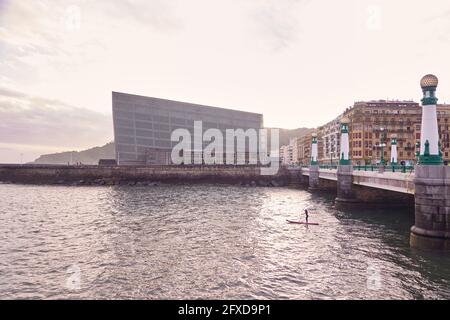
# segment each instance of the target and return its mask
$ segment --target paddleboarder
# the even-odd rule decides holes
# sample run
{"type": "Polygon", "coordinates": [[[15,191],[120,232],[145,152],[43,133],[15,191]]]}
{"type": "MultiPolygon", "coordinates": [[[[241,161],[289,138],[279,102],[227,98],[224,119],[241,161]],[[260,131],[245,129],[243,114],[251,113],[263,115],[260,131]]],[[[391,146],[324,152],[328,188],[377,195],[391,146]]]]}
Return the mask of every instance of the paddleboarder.
{"type": "Polygon", "coordinates": [[[304,209],[306,223],[308,224],[308,222],[309,214],[307,209],[304,209]]]}

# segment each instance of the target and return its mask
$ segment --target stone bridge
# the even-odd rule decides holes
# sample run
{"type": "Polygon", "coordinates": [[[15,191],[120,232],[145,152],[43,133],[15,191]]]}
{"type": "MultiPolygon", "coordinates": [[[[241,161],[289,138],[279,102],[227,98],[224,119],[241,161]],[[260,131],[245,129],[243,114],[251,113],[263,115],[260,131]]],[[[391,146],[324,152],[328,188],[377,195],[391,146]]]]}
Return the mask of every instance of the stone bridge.
{"type": "MultiPolygon", "coordinates": [[[[366,171],[352,170],[352,184],[354,185],[396,192],[400,193],[411,194],[413,195],[415,191],[414,178],[414,171],[410,172],[390,172],[386,170],[380,173],[377,168],[376,171],[366,171]]],[[[319,168],[318,173],[318,178],[322,180],[338,181],[338,177],[337,169],[327,169],[319,168]]],[[[288,168],[289,171],[298,170],[302,176],[310,177],[310,167],[304,167],[302,168],[288,168]]],[[[317,185],[320,186],[320,180],[317,185]]]]}
{"type": "Polygon", "coordinates": [[[359,170],[351,165],[340,165],[335,168],[321,168],[317,165],[311,165],[307,167],[290,167],[286,169],[290,172],[291,178],[309,187],[310,190],[326,190],[336,192],[336,207],[360,206],[364,207],[373,206],[393,206],[414,208],[415,214],[415,224],[411,230],[411,245],[415,247],[450,250],[450,166],[438,165],[416,165],[414,170],[402,170],[395,172],[389,171],[389,167],[373,168],[369,171],[359,170]]]}

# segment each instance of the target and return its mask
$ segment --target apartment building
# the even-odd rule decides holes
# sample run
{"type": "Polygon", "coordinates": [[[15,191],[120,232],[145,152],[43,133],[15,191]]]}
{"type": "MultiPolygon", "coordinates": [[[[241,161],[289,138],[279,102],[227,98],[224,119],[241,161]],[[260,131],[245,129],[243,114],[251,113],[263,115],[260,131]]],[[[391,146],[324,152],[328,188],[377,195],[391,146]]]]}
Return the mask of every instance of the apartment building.
{"type": "MultiPolygon", "coordinates": [[[[398,162],[410,164],[415,163],[416,143],[420,141],[422,108],[417,102],[411,101],[389,100],[373,100],[375,101],[356,102],[353,106],[346,109],[343,114],[317,129],[320,141],[319,147],[323,153],[319,155],[319,162],[324,163],[336,163],[339,158],[339,127],[340,119],[344,116],[350,119],[350,151],[353,164],[375,164],[383,161],[390,162],[391,138],[393,134],[397,134],[398,162]]],[[[443,157],[445,161],[450,160],[450,141],[449,137],[450,115],[450,105],[442,104],[437,106],[438,125],[443,157]]]]}

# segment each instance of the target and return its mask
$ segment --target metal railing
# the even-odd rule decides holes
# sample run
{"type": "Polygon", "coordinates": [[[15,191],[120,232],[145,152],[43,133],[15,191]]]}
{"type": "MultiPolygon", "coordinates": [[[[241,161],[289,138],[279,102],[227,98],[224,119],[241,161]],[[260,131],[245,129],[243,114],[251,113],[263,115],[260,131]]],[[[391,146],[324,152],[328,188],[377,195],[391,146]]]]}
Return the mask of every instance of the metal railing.
{"type": "MultiPolygon", "coordinates": [[[[410,165],[387,165],[371,164],[366,165],[354,165],[353,168],[354,171],[368,171],[377,172],[381,169],[386,172],[393,172],[410,173],[414,172],[414,166],[410,165]]],[[[339,169],[337,164],[330,165],[332,164],[323,164],[319,165],[319,169],[328,170],[335,170],[339,169]]],[[[287,168],[309,168],[309,165],[291,165],[287,168]]]]}
{"type": "Polygon", "coordinates": [[[320,165],[319,167],[320,169],[333,170],[337,170],[337,167],[339,166],[332,164],[334,165],[328,164],[323,164],[325,165],[320,165]]]}
{"type": "MultiPolygon", "coordinates": [[[[384,171],[397,172],[406,173],[410,173],[414,171],[414,166],[398,165],[385,165],[381,167],[383,167],[384,171]]],[[[353,170],[360,171],[379,171],[379,170],[381,166],[379,165],[356,165],[358,166],[353,166],[353,170]]]]}

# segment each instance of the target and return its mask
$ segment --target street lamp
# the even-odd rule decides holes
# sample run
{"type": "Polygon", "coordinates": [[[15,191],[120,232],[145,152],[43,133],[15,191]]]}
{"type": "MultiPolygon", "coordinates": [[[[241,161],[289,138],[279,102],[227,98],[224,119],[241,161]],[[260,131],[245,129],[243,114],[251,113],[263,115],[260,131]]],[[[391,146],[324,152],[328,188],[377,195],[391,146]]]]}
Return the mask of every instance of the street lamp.
{"type": "Polygon", "coordinates": [[[380,164],[384,166],[386,163],[384,157],[384,149],[386,146],[386,135],[385,128],[381,127],[380,129],[381,135],[381,141],[380,139],[381,145],[380,143],[381,151],[381,155],[380,164]]]}
{"type": "Polygon", "coordinates": [[[417,141],[415,146],[416,148],[416,163],[419,163],[420,151],[420,143],[418,142],[417,141]]]}

